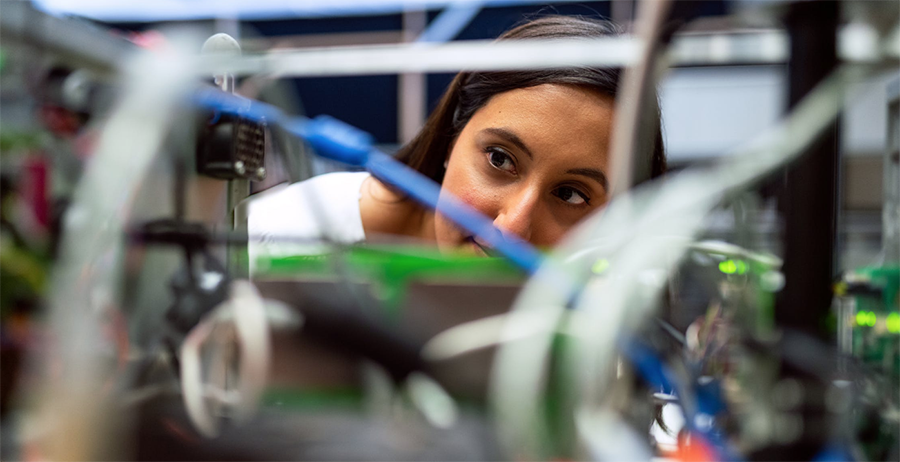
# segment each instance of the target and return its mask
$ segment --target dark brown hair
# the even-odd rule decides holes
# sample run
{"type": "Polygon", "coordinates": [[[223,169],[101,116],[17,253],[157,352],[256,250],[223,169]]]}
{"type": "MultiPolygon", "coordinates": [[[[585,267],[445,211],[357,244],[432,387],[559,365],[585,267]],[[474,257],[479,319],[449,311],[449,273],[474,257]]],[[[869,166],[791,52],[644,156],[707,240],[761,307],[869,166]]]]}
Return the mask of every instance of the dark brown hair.
{"type": "MultiPolygon", "coordinates": [[[[543,84],[557,84],[574,85],[614,97],[617,95],[620,69],[612,68],[573,67],[569,68],[526,71],[480,72],[462,72],[455,77],[421,130],[415,138],[399,150],[397,159],[439,183],[443,180],[444,170],[443,165],[453,143],[475,112],[486,104],[495,95],[515,89],[531,87],[543,84]]],[[[620,35],[621,31],[613,22],[573,16],[554,16],[541,17],[518,26],[501,35],[498,40],[573,38],[600,38],[620,35]]],[[[657,127],[651,162],[651,178],[662,175],[666,169],[666,161],[661,132],[657,127]]],[[[657,124],[660,119],[657,112],[657,124]]]]}

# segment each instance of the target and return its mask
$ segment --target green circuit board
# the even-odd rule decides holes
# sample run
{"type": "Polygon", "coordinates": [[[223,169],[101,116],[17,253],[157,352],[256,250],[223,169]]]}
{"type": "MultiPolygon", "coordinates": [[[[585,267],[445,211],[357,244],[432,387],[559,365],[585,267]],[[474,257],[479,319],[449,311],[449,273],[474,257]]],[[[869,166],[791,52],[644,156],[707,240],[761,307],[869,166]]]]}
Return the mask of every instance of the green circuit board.
{"type": "Polygon", "coordinates": [[[377,284],[385,304],[389,307],[397,307],[403,302],[406,289],[411,282],[444,281],[473,284],[515,284],[524,282],[526,274],[504,259],[441,252],[436,249],[418,247],[377,245],[357,245],[327,253],[273,257],[264,257],[257,260],[256,278],[286,277],[309,278],[328,278],[347,277],[357,280],[371,281],[377,284]]]}
{"type": "Polygon", "coordinates": [[[852,326],[852,336],[851,353],[868,365],[890,376],[894,383],[900,384],[900,266],[888,266],[886,267],[870,267],[858,269],[848,274],[837,289],[838,295],[852,298],[854,309],[844,314],[850,317],[845,324],[852,326]]]}

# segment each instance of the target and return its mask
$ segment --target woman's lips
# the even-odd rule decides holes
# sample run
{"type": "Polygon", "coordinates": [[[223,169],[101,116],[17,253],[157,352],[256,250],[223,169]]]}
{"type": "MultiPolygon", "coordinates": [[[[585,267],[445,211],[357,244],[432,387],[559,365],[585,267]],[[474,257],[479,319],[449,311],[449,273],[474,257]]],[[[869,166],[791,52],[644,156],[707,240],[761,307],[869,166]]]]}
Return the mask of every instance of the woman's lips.
{"type": "Polygon", "coordinates": [[[479,242],[474,236],[470,236],[465,239],[470,243],[476,254],[483,256],[490,257],[494,256],[494,251],[488,246],[479,242]]]}

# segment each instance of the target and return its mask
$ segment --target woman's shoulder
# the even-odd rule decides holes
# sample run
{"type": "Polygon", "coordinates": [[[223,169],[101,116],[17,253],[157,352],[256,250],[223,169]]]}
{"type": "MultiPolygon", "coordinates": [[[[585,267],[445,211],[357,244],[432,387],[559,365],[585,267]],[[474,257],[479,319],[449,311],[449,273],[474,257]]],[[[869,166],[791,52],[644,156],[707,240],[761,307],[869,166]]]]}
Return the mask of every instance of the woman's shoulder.
{"type": "Polygon", "coordinates": [[[363,182],[360,197],[360,214],[367,237],[371,237],[381,234],[421,237],[423,213],[423,209],[413,201],[371,176],[363,182]]]}

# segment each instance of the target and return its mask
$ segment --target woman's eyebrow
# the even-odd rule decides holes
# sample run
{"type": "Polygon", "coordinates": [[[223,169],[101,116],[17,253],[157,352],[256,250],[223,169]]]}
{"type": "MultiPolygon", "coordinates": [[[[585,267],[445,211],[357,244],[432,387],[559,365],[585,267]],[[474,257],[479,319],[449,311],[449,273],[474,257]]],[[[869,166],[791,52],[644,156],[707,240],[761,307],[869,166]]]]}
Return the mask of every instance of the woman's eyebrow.
{"type": "Polygon", "coordinates": [[[483,132],[489,133],[502,138],[514,145],[525,153],[529,158],[533,159],[533,154],[524,142],[513,132],[505,128],[497,127],[484,128],[483,132]]]}
{"type": "MultiPolygon", "coordinates": [[[[491,134],[500,137],[514,145],[526,154],[529,158],[533,159],[533,154],[524,142],[513,132],[508,129],[500,127],[489,127],[482,130],[482,132],[491,134]]],[[[577,168],[570,169],[565,173],[584,176],[599,182],[598,183],[603,187],[605,191],[609,191],[609,183],[605,174],[599,170],[588,168],[577,168]]]]}
{"type": "Polygon", "coordinates": [[[584,176],[593,179],[601,184],[605,191],[609,191],[608,184],[608,180],[606,176],[602,171],[594,169],[586,168],[577,168],[573,169],[569,169],[566,173],[584,176]]]}

